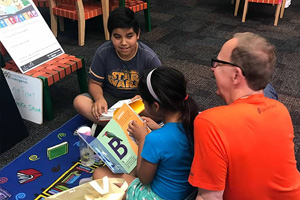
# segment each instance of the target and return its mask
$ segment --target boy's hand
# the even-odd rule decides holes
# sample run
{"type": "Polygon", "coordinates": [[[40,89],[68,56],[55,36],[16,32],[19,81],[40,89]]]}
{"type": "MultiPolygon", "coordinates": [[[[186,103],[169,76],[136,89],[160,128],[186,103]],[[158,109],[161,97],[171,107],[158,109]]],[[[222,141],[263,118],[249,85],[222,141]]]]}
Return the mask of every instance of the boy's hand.
{"type": "Polygon", "coordinates": [[[98,120],[99,120],[99,119],[102,114],[103,113],[107,113],[107,103],[105,99],[106,98],[100,98],[100,99],[94,102],[92,106],[92,113],[94,117],[98,120]]]}
{"type": "Polygon", "coordinates": [[[139,95],[137,95],[132,98],[131,99],[132,102],[136,100],[141,99],[141,96],[139,95]]]}
{"type": "Polygon", "coordinates": [[[141,117],[146,123],[146,124],[150,129],[155,130],[160,128],[162,127],[155,122],[155,121],[148,117],[143,116],[141,117]]]}
{"type": "Polygon", "coordinates": [[[145,138],[148,133],[146,122],[143,122],[143,126],[140,126],[136,121],[132,121],[130,122],[129,122],[127,131],[130,133],[130,136],[133,136],[137,142],[141,142],[140,141],[145,139],[145,138]]]}

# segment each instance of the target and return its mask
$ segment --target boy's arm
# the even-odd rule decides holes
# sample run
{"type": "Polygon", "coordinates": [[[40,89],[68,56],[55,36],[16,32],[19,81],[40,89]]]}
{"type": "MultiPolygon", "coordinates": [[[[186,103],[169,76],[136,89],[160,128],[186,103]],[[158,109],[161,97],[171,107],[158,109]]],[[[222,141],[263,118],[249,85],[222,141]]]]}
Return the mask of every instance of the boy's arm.
{"type": "Polygon", "coordinates": [[[103,95],[103,91],[102,87],[103,83],[101,82],[96,81],[92,79],[90,79],[89,84],[89,92],[94,99],[95,101],[93,104],[91,110],[93,115],[97,120],[102,114],[103,113],[107,113],[107,103],[103,95]]]}

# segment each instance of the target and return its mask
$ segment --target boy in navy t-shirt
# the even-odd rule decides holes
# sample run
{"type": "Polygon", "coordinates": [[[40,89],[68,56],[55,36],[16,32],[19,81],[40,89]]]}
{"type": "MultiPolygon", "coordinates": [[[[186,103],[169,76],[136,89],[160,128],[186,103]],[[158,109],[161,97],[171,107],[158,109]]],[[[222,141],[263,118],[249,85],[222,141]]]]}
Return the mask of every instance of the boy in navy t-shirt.
{"type": "Polygon", "coordinates": [[[140,75],[145,70],[155,68],[161,66],[161,63],[154,51],[144,44],[138,41],[140,33],[139,25],[133,11],[128,8],[121,7],[114,10],[110,15],[108,21],[108,30],[111,36],[111,41],[105,43],[98,48],[94,56],[92,64],[89,73],[89,94],[85,93],[77,96],[74,100],[74,107],[77,112],[95,123],[99,123],[99,118],[102,114],[107,112],[107,109],[121,99],[127,99],[135,97],[137,94],[137,87],[140,75]]]}

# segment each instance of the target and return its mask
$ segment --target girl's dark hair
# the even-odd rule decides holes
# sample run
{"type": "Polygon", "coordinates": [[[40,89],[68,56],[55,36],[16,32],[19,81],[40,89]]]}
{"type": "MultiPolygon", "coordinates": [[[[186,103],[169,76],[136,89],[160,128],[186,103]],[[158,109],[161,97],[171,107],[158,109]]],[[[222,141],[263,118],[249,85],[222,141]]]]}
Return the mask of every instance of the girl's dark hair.
{"type": "Polygon", "coordinates": [[[179,120],[183,123],[184,131],[188,139],[191,143],[193,140],[193,128],[194,130],[193,122],[195,118],[198,114],[198,107],[194,100],[189,96],[187,96],[186,89],[186,85],[187,83],[183,74],[179,71],[173,68],[167,67],[158,67],[152,72],[151,79],[151,83],[153,90],[157,96],[158,100],[153,97],[149,91],[147,85],[147,76],[150,71],[145,71],[142,75],[139,81],[138,88],[139,93],[145,102],[146,101],[150,106],[155,102],[159,103],[162,108],[167,112],[175,112],[179,111],[181,114],[179,120]]]}
{"type": "Polygon", "coordinates": [[[126,7],[118,7],[110,13],[108,21],[108,30],[111,36],[113,31],[113,30],[119,28],[133,28],[133,30],[138,36],[139,30],[139,24],[136,18],[135,17],[135,13],[130,9],[126,7]]]}

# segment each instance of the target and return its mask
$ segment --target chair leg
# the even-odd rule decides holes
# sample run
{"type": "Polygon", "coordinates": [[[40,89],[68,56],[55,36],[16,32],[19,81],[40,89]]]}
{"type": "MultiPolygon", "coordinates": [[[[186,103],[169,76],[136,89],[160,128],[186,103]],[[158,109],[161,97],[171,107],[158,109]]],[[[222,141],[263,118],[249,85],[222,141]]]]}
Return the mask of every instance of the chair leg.
{"type": "Polygon", "coordinates": [[[56,2],[53,0],[49,0],[49,9],[51,24],[51,30],[54,36],[57,37],[57,15],[56,17],[53,13],[53,9],[56,5],[56,2]]]}
{"type": "Polygon", "coordinates": [[[83,3],[81,0],[80,1],[76,1],[76,4],[78,16],[78,42],[79,46],[83,46],[85,41],[85,19],[83,3]]]}
{"type": "Polygon", "coordinates": [[[152,28],[151,27],[151,20],[150,9],[150,5],[149,0],[147,0],[147,9],[144,10],[144,14],[146,27],[147,31],[150,32],[152,28]]]}
{"type": "Polygon", "coordinates": [[[282,2],[281,9],[280,18],[283,18],[284,11],[286,2],[286,0],[283,0],[282,2]]]}
{"type": "Polygon", "coordinates": [[[101,0],[103,15],[103,25],[104,29],[105,39],[108,40],[110,39],[110,36],[108,31],[107,24],[109,13],[109,0],[101,0]]]}
{"type": "Polygon", "coordinates": [[[52,107],[52,103],[51,99],[50,92],[48,84],[47,78],[41,76],[37,77],[40,78],[42,80],[43,84],[43,114],[46,119],[50,121],[51,120],[54,118],[52,107]]]}
{"type": "Polygon", "coordinates": [[[119,7],[125,7],[125,0],[120,0],[119,3],[119,7]]]}
{"type": "Polygon", "coordinates": [[[77,77],[81,93],[85,93],[88,92],[88,87],[86,75],[85,66],[85,62],[84,58],[80,57],[77,58],[80,58],[82,61],[82,68],[81,68],[76,71],[77,75],[77,77]]]}
{"type": "Polygon", "coordinates": [[[240,2],[240,0],[236,0],[235,8],[234,15],[235,16],[237,16],[238,11],[240,2]]]}
{"type": "Polygon", "coordinates": [[[242,22],[245,22],[247,12],[248,8],[248,0],[245,0],[244,11],[243,10],[242,22]]]}
{"type": "Polygon", "coordinates": [[[78,20],[78,34],[79,46],[84,46],[85,40],[85,20],[78,20]]]}
{"type": "Polygon", "coordinates": [[[51,23],[51,30],[54,36],[57,37],[57,16],[54,16],[54,15],[50,13],[51,17],[50,15],[51,23]]]}
{"type": "Polygon", "coordinates": [[[277,4],[277,6],[275,16],[274,26],[277,26],[278,22],[279,15],[281,6],[281,4],[277,4]]]}
{"type": "Polygon", "coordinates": [[[59,23],[60,31],[64,32],[62,31],[64,31],[64,18],[63,17],[59,17],[59,23]]]}

